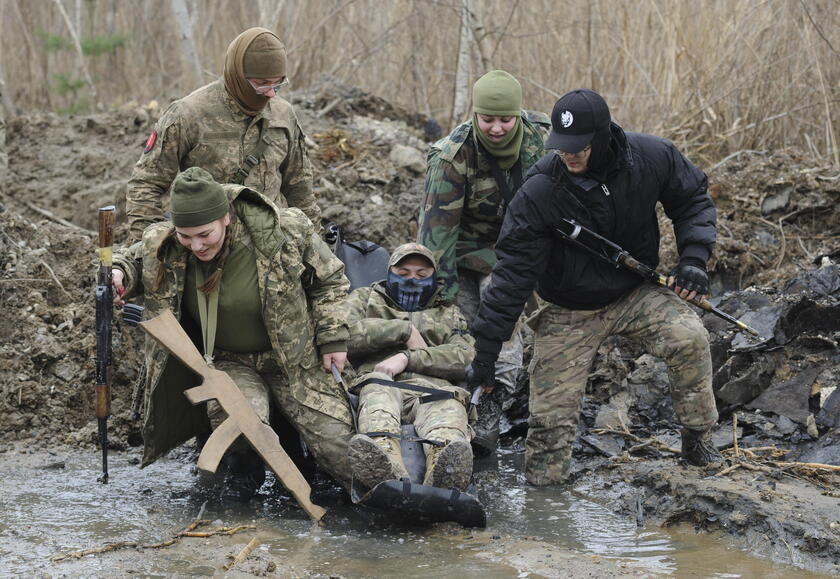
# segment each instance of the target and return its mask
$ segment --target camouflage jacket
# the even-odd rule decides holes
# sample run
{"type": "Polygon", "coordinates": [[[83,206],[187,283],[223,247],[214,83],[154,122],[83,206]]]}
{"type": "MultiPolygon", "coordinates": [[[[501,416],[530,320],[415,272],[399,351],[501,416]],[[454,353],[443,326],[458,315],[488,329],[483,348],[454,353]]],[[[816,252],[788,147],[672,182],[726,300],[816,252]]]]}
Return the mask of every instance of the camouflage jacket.
{"type": "Polygon", "coordinates": [[[348,344],[348,356],[360,374],[371,372],[376,364],[397,353],[405,352],[409,359],[406,371],[394,378],[399,381],[420,376],[438,387],[449,387],[450,383],[463,380],[466,366],[470,363],[474,355],[473,338],[469,335],[466,322],[457,306],[447,303],[438,292],[432,299],[430,308],[411,312],[404,311],[388,296],[383,282],[378,282],[370,286],[358,288],[351,293],[345,303],[351,338],[348,344]],[[405,346],[412,326],[416,327],[427,344],[427,348],[410,350],[405,346]]]}
{"type": "Polygon", "coordinates": [[[253,167],[243,184],[261,192],[281,207],[291,206],[300,208],[320,231],[320,211],[312,191],[312,169],[305,147],[303,134],[291,105],[279,97],[271,98],[263,110],[254,117],[243,114],[225,90],[222,81],[215,81],[172,103],[159,119],[128,182],[126,213],[130,227],[130,242],[139,240],[146,226],[163,219],[163,198],[178,172],[192,166],[201,166],[219,183],[236,183],[236,171],[256,146],[261,126],[264,122],[264,139],[269,143],[257,165],[253,167]]]}
{"type": "MultiPolygon", "coordinates": [[[[428,155],[428,165],[425,184],[425,198],[420,214],[417,241],[433,251],[440,265],[438,273],[445,283],[445,298],[453,300],[458,290],[457,267],[489,274],[496,260],[493,248],[500,230],[503,217],[499,210],[503,198],[487,162],[477,149],[472,120],[458,126],[446,137],[433,144],[428,155]]],[[[543,113],[523,111],[524,134],[520,152],[522,176],[544,155],[544,141],[550,128],[550,119],[543,113]]]]}
{"type": "MultiPolygon", "coordinates": [[[[240,223],[234,243],[241,242],[254,247],[264,321],[276,360],[287,376],[293,396],[306,406],[342,420],[349,417],[343,393],[322,370],[318,347],[331,351],[344,351],[349,336],[345,312],[340,306],[350,286],[343,273],[343,265],[316,234],[310,221],[297,208],[279,209],[260,194],[245,187],[226,185],[240,223]]],[[[192,407],[181,393],[195,384],[195,376],[147,336],[145,347],[146,381],[145,388],[144,465],[151,463],[164,452],[195,435],[206,419],[203,407],[192,407]]],[[[114,254],[114,266],[125,272],[126,298],[141,294],[145,296],[145,318],[149,319],[169,308],[179,319],[189,251],[177,242],[168,245],[162,264],[157,258],[157,249],[170,230],[172,224],[165,222],[148,226],[141,241],[114,254]],[[153,289],[159,267],[164,267],[164,281],[158,289],[153,289]]]]}

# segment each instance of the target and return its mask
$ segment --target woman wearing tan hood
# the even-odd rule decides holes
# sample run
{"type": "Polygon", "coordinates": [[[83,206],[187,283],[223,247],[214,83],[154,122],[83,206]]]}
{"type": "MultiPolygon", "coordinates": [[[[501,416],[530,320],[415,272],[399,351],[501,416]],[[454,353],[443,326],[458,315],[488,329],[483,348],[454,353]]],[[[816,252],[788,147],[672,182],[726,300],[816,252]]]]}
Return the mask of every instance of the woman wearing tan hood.
{"type": "Polygon", "coordinates": [[[304,144],[304,137],[291,104],[276,94],[287,83],[285,46],[273,32],[259,27],[246,30],[231,42],[225,54],[223,74],[221,78],[172,103],[159,119],[129,180],[126,211],[130,228],[129,241],[138,241],[146,226],[163,218],[163,199],[178,172],[193,166],[203,167],[218,182],[245,185],[262,193],[281,207],[291,206],[300,208],[320,230],[320,211],[312,191],[312,171],[304,144]]]}

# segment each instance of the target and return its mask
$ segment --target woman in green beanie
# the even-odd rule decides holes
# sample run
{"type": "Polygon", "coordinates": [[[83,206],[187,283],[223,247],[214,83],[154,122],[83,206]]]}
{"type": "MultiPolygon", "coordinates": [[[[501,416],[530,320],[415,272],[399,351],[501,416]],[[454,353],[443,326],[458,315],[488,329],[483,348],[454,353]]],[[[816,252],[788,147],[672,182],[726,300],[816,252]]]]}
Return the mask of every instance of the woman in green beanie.
{"type": "MultiPolygon", "coordinates": [[[[446,283],[445,296],[457,302],[467,320],[471,322],[477,311],[482,287],[487,283],[496,258],[493,248],[500,230],[506,206],[518,189],[531,166],[544,155],[544,141],[550,129],[550,118],[543,113],[522,110],[522,87],[513,76],[503,70],[494,70],[479,78],[473,86],[473,107],[471,119],[455,128],[448,136],[433,144],[429,153],[425,185],[425,199],[420,211],[417,241],[434,251],[439,263],[438,274],[446,283]]],[[[497,387],[491,395],[482,396],[473,444],[477,454],[487,454],[495,449],[502,401],[506,392],[513,393],[518,371],[522,364],[522,341],[516,331],[502,350],[496,368],[497,387]]]]}
{"type": "MultiPolygon", "coordinates": [[[[260,193],[243,186],[219,184],[202,168],[192,167],[177,175],[171,191],[171,221],[147,226],[140,241],[114,255],[113,279],[119,304],[135,295],[144,295],[147,320],[170,308],[211,365],[228,373],[264,422],[269,423],[271,412],[278,411],[297,430],[320,466],[342,483],[350,483],[345,460],[353,422],[342,391],[328,372],[332,364],[343,370],[349,333],[341,304],[349,288],[341,263],[317,235],[309,219],[298,209],[280,209],[260,193]]],[[[224,412],[214,401],[205,408],[191,406],[182,392],[196,383],[193,375],[148,336],[145,347],[144,467],[175,446],[200,433],[223,422],[224,412]]],[[[234,498],[249,499],[266,477],[263,463],[241,438],[228,452],[228,478],[224,493],[234,498]]]]}

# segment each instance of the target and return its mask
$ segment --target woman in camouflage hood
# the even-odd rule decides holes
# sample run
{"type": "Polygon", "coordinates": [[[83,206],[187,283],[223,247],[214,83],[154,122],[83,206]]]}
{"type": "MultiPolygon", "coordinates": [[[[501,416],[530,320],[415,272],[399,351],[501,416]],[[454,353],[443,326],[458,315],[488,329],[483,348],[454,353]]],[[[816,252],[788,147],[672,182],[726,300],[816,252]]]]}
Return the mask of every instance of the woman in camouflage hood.
{"type": "MultiPolygon", "coordinates": [[[[346,318],[339,306],[349,288],[342,267],[299,209],[279,209],[259,193],[242,186],[218,184],[202,168],[189,168],[176,178],[172,192],[172,222],[148,226],[141,241],[114,255],[114,286],[126,298],[144,294],[147,319],[170,308],[208,360],[218,369],[228,373],[266,424],[273,406],[295,427],[322,468],[344,483],[350,476],[345,464],[352,419],[342,392],[328,373],[332,363],[343,369],[349,335],[346,318]]],[[[145,348],[146,375],[143,466],[205,429],[208,417],[202,408],[191,406],[182,392],[194,385],[195,379],[180,362],[148,337],[145,348]]],[[[240,439],[229,452],[230,493],[246,499],[261,485],[266,471],[254,453],[240,439]]],[[[226,417],[217,404],[207,404],[210,425],[217,427],[226,417]]]]}
{"type": "MultiPolygon", "coordinates": [[[[495,69],[478,79],[473,88],[473,114],[470,120],[456,127],[448,136],[433,144],[429,154],[425,185],[425,200],[420,213],[417,241],[433,251],[438,260],[438,274],[445,284],[444,295],[448,300],[456,300],[468,322],[474,318],[483,291],[495,262],[494,245],[499,234],[506,207],[522,183],[524,174],[544,155],[544,141],[550,128],[550,119],[543,113],[522,110],[522,91],[519,82],[507,72],[495,69]]],[[[516,376],[522,365],[522,340],[517,331],[505,345],[497,364],[496,380],[500,385],[493,394],[482,397],[473,445],[484,455],[496,448],[503,397],[515,391],[516,376]]]]}
{"type": "Polygon", "coordinates": [[[163,218],[163,199],[179,170],[196,165],[207,170],[217,182],[246,185],[261,192],[280,207],[299,207],[319,230],[320,226],[320,211],[312,190],[312,170],[304,142],[304,136],[292,106],[276,93],[287,81],[285,48],[277,35],[264,28],[250,28],[233,40],[226,51],[222,77],[173,102],[163,113],[148,138],[144,150],[133,171],[128,184],[126,212],[130,228],[129,241],[138,241],[146,226],[163,218]]]}

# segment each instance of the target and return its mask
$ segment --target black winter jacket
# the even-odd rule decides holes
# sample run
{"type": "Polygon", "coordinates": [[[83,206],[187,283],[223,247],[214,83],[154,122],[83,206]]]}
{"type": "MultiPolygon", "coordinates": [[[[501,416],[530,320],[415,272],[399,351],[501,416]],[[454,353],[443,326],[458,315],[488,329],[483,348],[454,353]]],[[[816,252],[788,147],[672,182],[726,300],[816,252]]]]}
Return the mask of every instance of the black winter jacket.
{"type": "Polygon", "coordinates": [[[640,261],[652,267],[657,267],[660,237],[655,207],[659,201],[672,222],[681,259],[689,257],[707,261],[716,242],[716,211],[708,194],[706,175],[685,158],[670,141],[646,134],[626,133],[615,123],[611,127],[613,142],[617,144],[617,156],[602,183],[587,175],[571,175],[555,151],[548,152],[532,169],[507,210],[495,249],[498,260],[472,327],[477,350],[497,354],[503,341],[508,339],[528,297],[534,289],[546,301],[571,309],[599,309],[619,299],[641,283],[641,278],[626,270],[618,269],[565,243],[554,230],[561,218],[573,219],[619,245],[640,261]]]}

